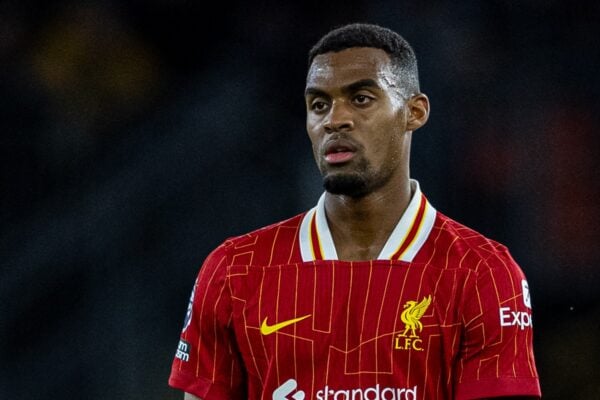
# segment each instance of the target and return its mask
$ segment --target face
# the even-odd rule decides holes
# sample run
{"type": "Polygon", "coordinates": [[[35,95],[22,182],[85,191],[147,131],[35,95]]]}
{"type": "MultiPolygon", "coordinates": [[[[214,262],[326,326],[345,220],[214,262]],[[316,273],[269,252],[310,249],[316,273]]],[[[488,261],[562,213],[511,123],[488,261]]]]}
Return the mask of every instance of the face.
{"type": "Polygon", "coordinates": [[[408,122],[410,112],[407,102],[400,96],[389,57],[385,51],[373,48],[352,48],[337,52],[326,53],[315,57],[308,73],[305,94],[305,101],[307,109],[307,129],[312,145],[314,156],[323,178],[325,189],[330,193],[361,197],[390,184],[395,184],[403,175],[407,180],[410,137],[408,122]]]}

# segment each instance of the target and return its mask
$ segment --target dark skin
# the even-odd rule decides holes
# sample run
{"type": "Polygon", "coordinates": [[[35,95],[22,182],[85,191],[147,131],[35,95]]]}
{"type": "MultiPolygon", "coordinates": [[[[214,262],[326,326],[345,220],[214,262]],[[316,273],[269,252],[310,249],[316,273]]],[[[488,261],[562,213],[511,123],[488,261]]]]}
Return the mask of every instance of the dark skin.
{"type": "Polygon", "coordinates": [[[392,231],[404,212],[411,198],[409,170],[410,145],[412,132],[425,124],[429,114],[429,101],[425,95],[418,93],[406,98],[401,97],[390,63],[390,58],[383,50],[371,48],[353,48],[334,53],[327,53],[315,57],[307,76],[306,100],[307,112],[307,130],[312,144],[314,157],[324,178],[338,179],[343,176],[355,176],[369,183],[367,193],[360,196],[326,193],[325,206],[328,221],[339,259],[348,261],[376,259],[392,231]],[[352,157],[344,162],[328,162],[327,154],[338,142],[341,150],[351,146],[352,157]],[[389,207],[390,203],[398,206],[389,207]]]}
{"type": "MultiPolygon", "coordinates": [[[[333,181],[350,180],[366,183],[359,195],[326,193],[325,204],[327,219],[339,259],[348,261],[376,259],[405,210],[411,198],[409,167],[412,132],[424,125],[429,117],[429,99],[422,93],[403,93],[399,89],[390,64],[390,58],[383,50],[372,48],[351,48],[340,52],[323,54],[316,56],[308,72],[305,96],[307,111],[307,131],[311,141],[315,159],[324,178],[333,181]]],[[[184,400],[199,400],[196,396],[186,393],[184,400]]],[[[531,397],[504,397],[508,399],[534,399],[531,397]]]]}

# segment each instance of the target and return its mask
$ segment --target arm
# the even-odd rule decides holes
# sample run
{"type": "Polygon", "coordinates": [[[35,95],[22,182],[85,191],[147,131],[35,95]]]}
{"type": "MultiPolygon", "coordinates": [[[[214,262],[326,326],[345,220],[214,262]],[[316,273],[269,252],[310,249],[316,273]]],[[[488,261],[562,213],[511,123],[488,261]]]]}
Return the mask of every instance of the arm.
{"type": "Polygon", "coordinates": [[[481,261],[474,275],[471,275],[466,283],[461,306],[463,321],[463,334],[460,345],[459,358],[456,364],[456,391],[454,396],[458,399],[517,398],[540,397],[539,383],[533,353],[531,304],[527,282],[522,271],[505,249],[491,246],[485,249],[492,253],[481,261]]]}
{"type": "Polygon", "coordinates": [[[203,400],[191,394],[186,392],[184,395],[184,400],[203,400]]]}
{"type": "Polygon", "coordinates": [[[201,398],[220,399],[243,399],[245,394],[245,385],[241,355],[230,349],[234,348],[235,336],[229,326],[231,315],[230,298],[228,289],[226,255],[225,249],[221,246],[211,253],[201,268],[191,294],[188,309],[171,369],[168,383],[172,387],[180,390],[185,393],[184,398],[188,400],[201,398]]]}

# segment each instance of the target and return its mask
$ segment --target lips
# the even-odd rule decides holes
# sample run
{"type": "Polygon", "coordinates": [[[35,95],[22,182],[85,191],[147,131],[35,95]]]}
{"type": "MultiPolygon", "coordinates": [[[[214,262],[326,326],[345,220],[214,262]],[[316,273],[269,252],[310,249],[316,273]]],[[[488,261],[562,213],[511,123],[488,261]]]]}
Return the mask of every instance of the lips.
{"type": "Polygon", "coordinates": [[[326,144],[325,149],[324,157],[326,162],[330,164],[337,164],[344,163],[352,159],[356,152],[356,148],[353,144],[346,140],[342,139],[333,140],[326,144]]]}

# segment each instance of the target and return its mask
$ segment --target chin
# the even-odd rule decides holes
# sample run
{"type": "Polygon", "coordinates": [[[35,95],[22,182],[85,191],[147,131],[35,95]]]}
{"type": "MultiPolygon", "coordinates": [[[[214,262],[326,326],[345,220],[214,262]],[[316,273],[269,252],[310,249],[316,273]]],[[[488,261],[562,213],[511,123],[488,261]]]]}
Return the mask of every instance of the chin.
{"type": "Polygon", "coordinates": [[[369,189],[366,180],[361,176],[353,174],[334,174],[325,176],[323,180],[323,185],[326,191],[332,194],[340,195],[344,195],[355,198],[363,197],[369,193],[369,189]]]}

